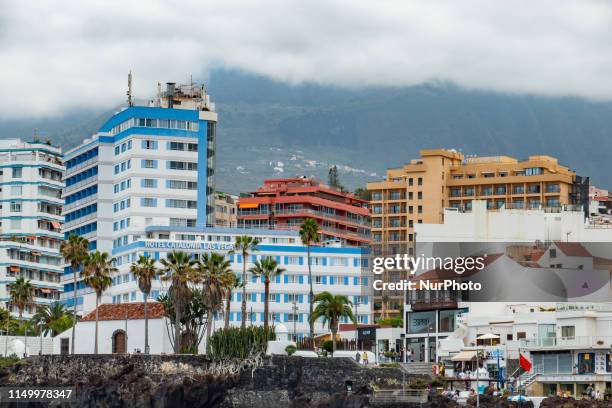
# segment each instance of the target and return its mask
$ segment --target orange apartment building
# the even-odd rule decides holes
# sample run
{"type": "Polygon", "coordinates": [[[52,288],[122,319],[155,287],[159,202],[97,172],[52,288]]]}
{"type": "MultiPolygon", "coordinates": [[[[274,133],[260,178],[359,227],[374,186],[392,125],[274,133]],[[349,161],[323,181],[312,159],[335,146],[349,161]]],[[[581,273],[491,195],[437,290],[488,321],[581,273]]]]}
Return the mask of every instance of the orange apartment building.
{"type": "Polygon", "coordinates": [[[337,190],[310,178],[285,178],[265,180],[263,185],[247,197],[240,197],[238,203],[238,226],[244,228],[299,229],[302,222],[308,218],[315,219],[320,227],[321,241],[340,241],[343,245],[354,246],[360,246],[369,245],[371,241],[370,226],[370,212],[367,206],[367,201],[361,199],[350,193],[337,190]]]}
{"type": "MultiPolygon", "coordinates": [[[[489,209],[494,210],[501,208],[532,209],[543,207],[560,208],[565,205],[572,204],[588,205],[588,179],[584,180],[568,168],[559,164],[557,159],[549,156],[531,156],[524,162],[507,156],[465,158],[463,154],[453,150],[437,149],[420,151],[421,157],[399,168],[388,169],[385,181],[367,183],[367,189],[371,193],[372,231],[372,256],[406,253],[412,254],[415,241],[414,225],[420,223],[443,223],[444,208],[454,208],[469,212],[473,199],[486,200],[489,209]]],[[[397,316],[404,300],[400,298],[385,299],[385,306],[381,297],[375,294],[374,309],[375,319],[382,314],[383,306],[386,316],[397,316]]],[[[401,279],[398,273],[390,272],[387,279],[393,281],[401,279]]]]}

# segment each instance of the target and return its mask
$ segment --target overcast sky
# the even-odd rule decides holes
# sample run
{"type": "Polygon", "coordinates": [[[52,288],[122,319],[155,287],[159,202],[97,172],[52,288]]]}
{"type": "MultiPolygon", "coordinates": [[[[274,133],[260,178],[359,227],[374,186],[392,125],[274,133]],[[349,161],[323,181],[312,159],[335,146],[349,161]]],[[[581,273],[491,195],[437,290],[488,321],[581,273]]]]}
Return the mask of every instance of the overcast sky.
{"type": "Polygon", "coordinates": [[[451,81],[466,88],[547,95],[572,95],[598,100],[612,100],[612,2],[583,0],[493,1],[489,0],[409,1],[334,1],[326,0],[288,1],[221,0],[217,1],[101,0],[50,1],[46,0],[0,0],[0,118],[13,118],[36,115],[56,115],[78,107],[111,107],[124,100],[127,71],[134,71],[136,96],[144,99],[155,92],[157,82],[186,81],[191,73],[199,75],[213,68],[225,67],[253,72],[291,83],[308,81],[352,87],[366,85],[411,85],[433,80],[451,81]]]}

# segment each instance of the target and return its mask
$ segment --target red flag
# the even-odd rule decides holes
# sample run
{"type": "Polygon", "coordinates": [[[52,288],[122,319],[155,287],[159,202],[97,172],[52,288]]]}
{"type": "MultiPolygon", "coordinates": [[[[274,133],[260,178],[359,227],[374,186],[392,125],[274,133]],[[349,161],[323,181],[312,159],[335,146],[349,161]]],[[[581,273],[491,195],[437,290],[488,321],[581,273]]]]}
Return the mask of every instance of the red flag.
{"type": "Polygon", "coordinates": [[[529,372],[531,370],[532,366],[532,362],[521,353],[519,353],[519,362],[520,366],[525,372],[529,372]]]}

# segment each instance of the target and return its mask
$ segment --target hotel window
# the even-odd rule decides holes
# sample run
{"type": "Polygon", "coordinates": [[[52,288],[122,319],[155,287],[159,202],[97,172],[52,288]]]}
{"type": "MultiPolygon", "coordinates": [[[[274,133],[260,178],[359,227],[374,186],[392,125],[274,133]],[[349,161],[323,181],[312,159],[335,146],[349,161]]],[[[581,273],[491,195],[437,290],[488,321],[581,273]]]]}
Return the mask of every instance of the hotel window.
{"type": "Polygon", "coordinates": [[[329,265],[332,266],[348,266],[348,258],[332,257],[330,258],[329,259],[329,265]]]}
{"type": "Polygon", "coordinates": [[[559,184],[547,184],[546,187],[546,192],[549,193],[558,193],[560,192],[560,188],[559,184]]]}
{"type": "Polygon", "coordinates": [[[141,207],[156,207],[157,205],[157,200],[154,198],[141,198],[141,207]]]}
{"type": "Polygon", "coordinates": [[[418,211],[416,211],[420,214],[422,214],[423,210],[423,208],[420,204],[418,207],[418,211]]]}
{"type": "Polygon", "coordinates": [[[502,195],[506,194],[506,187],[504,186],[496,186],[495,189],[495,194],[498,195],[502,195]]]}
{"type": "Polygon", "coordinates": [[[464,195],[467,196],[474,196],[474,189],[473,187],[469,187],[464,189],[464,195]]]}
{"type": "Polygon", "coordinates": [[[173,180],[167,180],[166,183],[166,187],[170,189],[178,189],[197,190],[197,182],[193,181],[173,180]]]}
{"type": "Polygon", "coordinates": [[[409,178],[408,180],[408,184],[409,186],[413,186],[413,178],[409,178]]]}
{"type": "Polygon", "coordinates": [[[481,195],[485,196],[489,196],[493,194],[493,188],[491,187],[483,187],[481,190],[481,195]]]}
{"type": "Polygon", "coordinates": [[[540,193],[540,185],[538,184],[533,184],[528,186],[528,193],[540,193]]]}
{"type": "Polygon", "coordinates": [[[20,167],[16,167],[18,168],[12,168],[12,178],[21,178],[22,176],[22,168],[20,167]]]}
{"type": "Polygon", "coordinates": [[[324,282],[323,276],[320,276],[318,275],[314,277],[314,283],[317,284],[323,284],[324,282]]]}
{"type": "Polygon", "coordinates": [[[372,200],[374,201],[378,201],[382,199],[382,194],[379,192],[376,192],[372,193],[372,200]]]}
{"type": "Polygon", "coordinates": [[[157,141],[149,140],[143,140],[142,143],[142,149],[149,150],[156,150],[158,147],[157,141]]]}
{"type": "Polygon", "coordinates": [[[192,162],[191,162],[169,161],[167,165],[169,169],[174,170],[183,170],[196,171],[197,169],[197,163],[193,162],[192,162]]]}
{"type": "Polygon", "coordinates": [[[560,202],[558,198],[549,198],[548,200],[547,198],[546,205],[548,207],[560,207],[560,202]]]}
{"type": "Polygon", "coordinates": [[[198,145],[194,143],[169,142],[168,145],[168,150],[182,151],[197,152],[198,150],[198,145]]]}
{"type": "MultiPolygon", "coordinates": [[[[286,283],[298,283],[298,280],[296,275],[285,275],[286,279],[286,283]]],[[[296,296],[298,295],[290,294],[289,297],[291,298],[292,296],[296,296]]]]}
{"type": "Polygon", "coordinates": [[[19,202],[11,202],[10,205],[10,211],[13,212],[22,212],[22,204],[19,202]]]}
{"type": "Polygon", "coordinates": [[[141,187],[146,188],[157,188],[157,179],[142,179],[141,182],[141,187]]]}
{"type": "Polygon", "coordinates": [[[144,168],[152,169],[157,168],[157,160],[142,160],[141,167],[144,168]]]}
{"type": "Polygon", "coordinates": [[[408,200],[413,200],[413,192],[409,192],[408,195],[408,200]]]}
{"type": "Polygon", "coordinates": [[[11,186],[10,192],[11,190],[11,195],[18,196],[22,195],[22,186],[11,186]]]}
{"type": "Polygon", "coordinates": [[[390,199],[393,200],[397,200],[401,199],[401,193],[398,191],[394,191],[390,192],[390,199]]]}
{"type": "Polygon", "coordinates": [[[422,186],[423,184],[423,179],[424,178],[420,177],[418,179],[418,186],[422,186]]]}
{"type": "Polygon", "coordinates": [[[188,200],[166,199],[166,207],[169,208],[175,208],[192,209],[196,209],[197,207],[197,203],[196,201],[188,200]]]}
{"type": "Polygon", "coordinates": [[[575,326],[562,326],[561,329],[561,337],[564,338],[574,338],[575,336],[575,326]]]}
{"type": "Polygon", "coordinates": [[[516,185],[518,186],[513,186],[513,194],[524,194],[524,186],[522,185],[516,185]]]}
{"type": "Polygon", "coordinates": [[[423,192],[418,192],[417,194],[417,198],[418,200],[422,200],[423,198],[423,192]]]}
{"type": "Polygon", "coordinates": [[[286,264],[289,265],[298,265],[299,263],[299,256],[289,256],[287,257],[286,258],[286,264]]]}
{"type": "Polygon", "coordinates": [[[461,195],[461,189],[459,188],[451,188],[451,192],[450,193],[451,197],[460,197],[461,195]]]}
{"type": "Polygon", "coordinates": [[[543,168],[537,167],[533,167],[535,168],[526,168],[524,172],[526,176],[539,175],[543,174],[543,168]]]}

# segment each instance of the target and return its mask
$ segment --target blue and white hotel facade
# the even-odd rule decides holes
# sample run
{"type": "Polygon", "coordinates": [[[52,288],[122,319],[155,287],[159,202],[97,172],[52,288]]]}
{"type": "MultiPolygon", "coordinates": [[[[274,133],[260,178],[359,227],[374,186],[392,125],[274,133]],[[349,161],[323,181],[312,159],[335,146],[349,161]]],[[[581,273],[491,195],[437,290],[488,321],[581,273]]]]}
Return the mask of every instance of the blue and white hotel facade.
{"type": "MultiPolygon", "coordinates": [[[[113,285],[104,293],[103,303],[138,302],[143,300],[136,281],[129,271],[129,266],[141,255],[148,255],[159,261],[174,249],[196,254],[213,251],[226,254],[235,272],[241,276],[244,261],[248,270],[257,259],[266,256],[274,257],[286,271],[271,286],[270,314],[276,322],[282,322],[299,336],[308,332],[308,272],[305,247],[301,243],[296,231],[225,228],[214,227],[214,195],[215,147],[217,115],[203,87],[170,85],[146,106],[129,106],[112,116],[93,137],[65,154],[64,235],[77,234],[89,239],[91,248],[112,253],[119,271],[113,278],[113,285]],[[257,251],[248,259],[229,254],[238,235],[257,236],[261,243],[257,251]]],[[[349,296],[360,323],[371,323],[371,306],[367,273],[368,254],[365,248],[323,246],[312,248],[312,267],[315,293],[326,291],[349,296]]],[[[263,282],[250,276],[246,286],[248,301],[248,322],[263,324],[263,282]]],[[[77,311],[87,313],[95,308],[95,294],[80,281],[77,287],[77,311]]],[[[62,280],[64,284],[63,302],[72,307],[74,285],[70,268],[66,268],[62,280]]],[[[239,325],[242,293],[233,293],[229,322],[239,325]]],[[[150,296],[154,299],[168,290],[167,283],[156,279],[150,296]]],[[[316,332],[327,332],[318,322],[316,332]]]]}
{"type": "MultiPolygon", "coordinates": [[[[113,303],[140,302],[143,298],[134,277],[129,271],[129,265],[141,255],[147,255],[157,260],[165,258],[168,253],[178,250],[197,255],[213,251],[225,254],[231,263],[232,268],[237,275],[241,276],[244,262],[248,271],[256,261],[266,257],[273,257],[285,271],[270,283],[270,319],[287,326],[288,330],[299,338],[307,334],[309,330],[308,319],[309,306],[308,301],[309,284],[306,248],[302,244],[296,231],[255,230],[232,228],[196,228],[160,226],[149,226],[142,238],[123,246],[114,248],[112,253],[119,272],[114,278],[112,287],[106,292],[104,301],[113,303]],[[261,242],[257,249],[245,261],[240,254],[231,254],[236,236],[247,234],[258,238],[261,242]]],[[[368,250],[363,247],[311,247],[311,264],[314,294],[326,291],[347,296],[353,303],[353,310],[361,324],[371,323],[370,284],[368,274],[368,250]]],[[[247,323],[255,325],[263,325],[264,309],[264,284],[262,279],[247,272],[246,294],[247,298],[247,323]]],[[[240,325],[242,293],[240,289],[233,294],[229,319],[231,325],[240,325]]],[[[156,298],[167,291],[168,283],[158,279],[153,282],[151,298],[156,298]]],[[[320,321],[315,324],[315,333],[325,333],[329,330],[320,321]]],[[[224,316],[220,313],[215,320],[215,328],[223,327],[224,316]]],[[[85,302],[92,307],[95,301],[93,297],[85,302]]]]}
{"type": "MultiPolygon", "coordinates": [[[[124,246],[143,238],[149,225],[201,227],[213,222],[214,194],[214,162],[217,113],[203,87],[168,84],[167,90],[159,93],[147,106],[129,106],[113,115],[92,138],[84,140],[80,146],[66,152],[64,159],[66,170],[63,197],[65,201],[64,211],[65,223],[63,229],[65,238],[74,233],[90,240],[90,248],[111,253],[115,248],[124,246]]],[[[63,278],[65,293],[62,299],[71,307],[74,285],[70,268],[66,268],[63,278]]],[[[83,294],[89,291],[80,281],[78,287],[77,310],[83,310],[83,294]]]]}
{"type": "Polygon", "coordinates": [[[63,186],[62,175],[64,169],[61,160],[62,154],[60,148],[41,142],[23,142],[18,139],[0,140],[0,305],[7,307],[14,316],[19,312],[15,306],[10,304],[10,287],[20,277],[30,281],[34,289],[33,303],[27,306],[23,312],[24,317],[31,317],[38,307],[58,301],[63,288],[61,281],[63,270],[63,261],[58,250],[62,241],[61,226],[63,222],[61,191],[63,186]]]}

